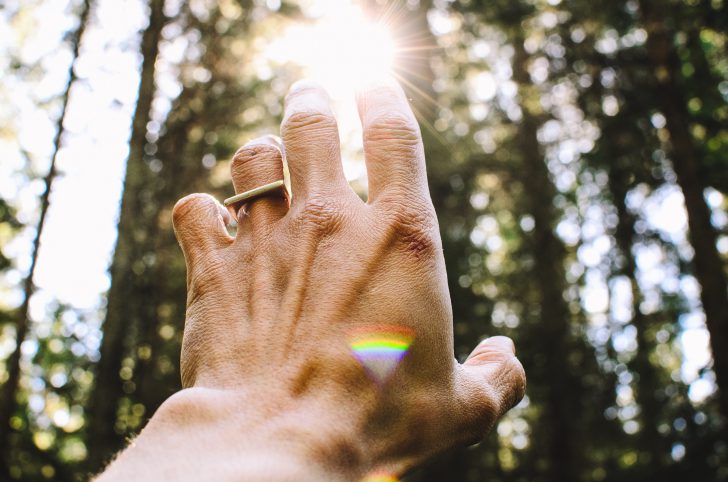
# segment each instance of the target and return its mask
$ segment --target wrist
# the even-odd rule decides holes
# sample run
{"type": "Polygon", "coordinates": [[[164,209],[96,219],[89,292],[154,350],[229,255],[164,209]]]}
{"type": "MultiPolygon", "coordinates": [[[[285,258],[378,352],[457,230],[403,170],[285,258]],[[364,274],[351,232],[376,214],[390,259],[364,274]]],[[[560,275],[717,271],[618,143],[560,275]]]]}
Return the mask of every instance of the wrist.
{"type": "Polygon", "coordinates": [[[240,391],[193,388],[179,392],[169,399],[160,410],[160,419],[176,428],[180,421],[192,416],[189,425],[210,434],[210,439],[221,439],[219,450],[232,457],[248,459],[240,469],[247,470],[290,469],[301,468],[296,474],[296,480],[323,480],[313,472],[326,473],[326,480],[358,480],[364,467],[358,443],[348,426],[332,418],[333,411],[279,394],[247,393],[240,391]],[[266,464],[249,463],[257,460],[269,460],[274,462],[271,466],[266,464]],[[290,466],[281,462],[291,461],[290,466]]]}
{"type": "Polygon", "coordinates": [[[139,460],[137,464],[118,464],[127,468],[134,465],[146,467],[145,474],[115,473],[113,464],[102,480],[128,479],[132,475],[138,480],[157,480],[161,478],[179,480],[232,480],[359,481],[366,472],[357,441],[347,433],[345,428],[331,420],[325,411],[316,411],[302,403],[294,404],[281,397],[250,397],[240,392],[197,388],[183,390],[169,398],[158,410],[140,435],[119,458],[139,460]],[[166,466],[172,463],[171,454],[176,454],[174,466],[166,466]]]}

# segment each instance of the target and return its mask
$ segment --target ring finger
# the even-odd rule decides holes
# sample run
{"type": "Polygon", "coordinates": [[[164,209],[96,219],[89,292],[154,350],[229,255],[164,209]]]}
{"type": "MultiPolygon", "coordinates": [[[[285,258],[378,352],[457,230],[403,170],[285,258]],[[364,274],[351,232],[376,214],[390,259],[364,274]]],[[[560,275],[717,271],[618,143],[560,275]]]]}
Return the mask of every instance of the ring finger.
{"type": "MultiPolygon", "coordinates": [[[[234,156],[231,165],[231,175],[236,195],[247,193],[253,190],[267,186],[284,179],[283,168],[283,158],[280,141],[272,136],[265,136],[250,141],[238,150],[234,156]]],[[[268,190],[262,194],[230,204],[239,226],[238,230],[244,232],[257,226],[267,227],[283,217],[287,213],[289,205],[288,193],[285,187],[279,186],[268,190]]]]}

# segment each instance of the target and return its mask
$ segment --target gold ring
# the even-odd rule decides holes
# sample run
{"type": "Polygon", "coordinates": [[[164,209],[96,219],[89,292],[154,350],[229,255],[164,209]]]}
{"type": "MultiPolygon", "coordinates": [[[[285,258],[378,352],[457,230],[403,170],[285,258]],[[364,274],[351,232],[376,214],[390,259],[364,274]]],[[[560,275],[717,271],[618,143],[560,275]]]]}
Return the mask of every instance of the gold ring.
{"type": "Polygon", "coordinates": [[[273,182],[233,196],[224,200],[223,205],[228,206],[245,201],[249,201],[256,198],[263,196],[273,191],[283,188],[287,192],[285,185],[284,180],[279,180],[274,182],[273,182]]]}

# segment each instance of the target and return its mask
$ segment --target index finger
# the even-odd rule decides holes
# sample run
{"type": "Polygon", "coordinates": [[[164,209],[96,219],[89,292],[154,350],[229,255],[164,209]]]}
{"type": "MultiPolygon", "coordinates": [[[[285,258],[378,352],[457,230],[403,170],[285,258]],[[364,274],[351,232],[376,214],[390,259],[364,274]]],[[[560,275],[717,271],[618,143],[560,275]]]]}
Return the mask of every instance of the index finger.
{"type": "Polygon", "coordinates": [[[393,77],[389,76],[370,83],[358,91],[357,104],[360,118],[362,123],[364,150],[369,182],[369,202],[375,202],[378,198],[385,197],[406,202],[410,195],[423,196],[429,200],[423,143],[418,123],[402,88],[393,77]]]}

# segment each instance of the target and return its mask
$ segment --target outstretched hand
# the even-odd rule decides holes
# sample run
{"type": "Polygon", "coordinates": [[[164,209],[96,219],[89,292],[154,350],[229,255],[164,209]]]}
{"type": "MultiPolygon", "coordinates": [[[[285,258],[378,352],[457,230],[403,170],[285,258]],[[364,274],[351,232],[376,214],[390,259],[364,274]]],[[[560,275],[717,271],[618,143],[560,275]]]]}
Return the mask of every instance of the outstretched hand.
{"type": "Polygon", "coordinates": [[[191,479],[296,480],[356,480],[378,472],[397,476],[440,451],[480,440],[498,418],[518,402],[524,394],[525,376],[509,338],[495,337],[483,341],[461,365],[453,357],[452,314],[437,220],[428,191],[423,147],[418,125],[401,88],[393,79],[385,79],[361,91],[357,99],[363,129],[370,198],[365,203],[350,189],[342,170],[338,131],[325,91],[306,80],[294,85],[287,97],[280,141],[272,137],[257,139],[239,149],[232,162],[232,181],[238,194],[283,178],[283,157],[289,166],[292,197],[283,188],[234,208],[238,227],[234,239],[226,231],[231,215],[209,195],[195,194],[182,199],[174,208],[174,226],[188,265],[188,303],[181,362],[184,389],[163,405],[135,444],[108,472],[120,476],[133,454],[158,459],[163,445],[172,443],[180,464],[157,460],[151,469],[179,478],[185,472],[191,479]]]}

